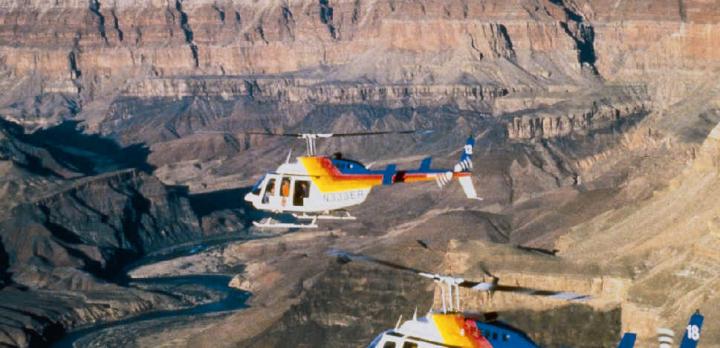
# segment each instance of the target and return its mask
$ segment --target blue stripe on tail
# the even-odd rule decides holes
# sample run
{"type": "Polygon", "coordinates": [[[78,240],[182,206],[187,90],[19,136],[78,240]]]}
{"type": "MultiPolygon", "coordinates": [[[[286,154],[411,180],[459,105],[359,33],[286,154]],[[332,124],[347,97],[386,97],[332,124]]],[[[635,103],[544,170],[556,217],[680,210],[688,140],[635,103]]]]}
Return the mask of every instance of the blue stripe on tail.
{"type": "Polygon", "coordinates": [[[430,169],[432,159],[431,157],[427,157],[422,160],[419,168],[418,169],[419,172],[425,172],[430,171],[431,167],[430,169]]]}
{"type": "Polygon", "coordinates": [[[473,166],[472,163],[472,156],[475,143],[474,137],[470,136],[467,140],[460,158],[459,162],[455,165],[454,172],[467,172],[471,171],[473,166]]]}

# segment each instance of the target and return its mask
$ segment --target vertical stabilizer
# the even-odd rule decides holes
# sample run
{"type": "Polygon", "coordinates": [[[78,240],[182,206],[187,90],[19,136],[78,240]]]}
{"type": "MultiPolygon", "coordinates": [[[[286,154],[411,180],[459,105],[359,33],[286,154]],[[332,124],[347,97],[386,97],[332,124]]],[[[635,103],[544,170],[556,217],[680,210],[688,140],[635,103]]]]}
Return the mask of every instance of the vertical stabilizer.
{"type": "Polygon", "coordinates": [[[472,161],[472,157],[475,141],[473,136],[470,136],[467,140],[460,158],[459,162],[455,166],[453,171],[457,173],[458,172],[468,172],[472,170],[473,166],[472,161]]]}
{"type": "Polygon", "coordinates": [[[696,348],[698,344],[700,338],[704,317],[697,310],[691,317],[689,322],[687,326],[681,343],[680,348],[696,348]]]}
{"type": "Polygon", "coordinates": [[[636,334],[634,333],[625,333],[622,337],[622,338],[617,347],[618,348],[633,348],[636,340],[636,334]]]}

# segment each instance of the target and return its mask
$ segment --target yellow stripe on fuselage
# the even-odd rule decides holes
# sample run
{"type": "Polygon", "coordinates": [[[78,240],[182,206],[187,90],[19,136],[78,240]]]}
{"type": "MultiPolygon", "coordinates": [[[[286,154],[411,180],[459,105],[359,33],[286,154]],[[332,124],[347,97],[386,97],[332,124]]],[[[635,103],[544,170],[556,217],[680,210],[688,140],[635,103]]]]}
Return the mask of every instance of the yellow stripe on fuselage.
{"type": "Polygon", "coordinates": [[[432,317],[434,322],[443,338],[445,344],[454,346],[465,347],[480,347],[480,344],[473,339],[469,334],[464,332],[464,318],[456,314],[433,314],[432,317]]]}
{"type": "Polygon", "coordinates": [[[342,174],[333,167],[330,160],[322,157],[300,157],[299,159],[313,182],[321,192],[335,192],[352,190],[367,189],[382,184],[382,175],[368,175],[342,174]]]}

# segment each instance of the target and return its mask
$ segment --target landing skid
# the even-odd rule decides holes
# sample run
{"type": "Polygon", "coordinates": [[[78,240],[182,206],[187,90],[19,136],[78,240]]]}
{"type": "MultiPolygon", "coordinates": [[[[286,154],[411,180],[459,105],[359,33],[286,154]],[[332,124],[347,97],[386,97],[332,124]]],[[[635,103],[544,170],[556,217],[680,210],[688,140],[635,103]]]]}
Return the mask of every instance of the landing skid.
{"type": "Polygon", "coordinates": [[[293,213],[292,216],[299,220],[356,220],[356,217],[351,215],[348,211],[337,211],[342,215],[335,215],[330,212],[325,212],[322,214],[316,215],[312,215],[304,213],[301,214],[293,213]]]}
{"type": "Polygon", "coordinates": [[[272,218],[267,218],[260,221],[253,221],[253,225],[260,228],[318,228],[317,222],[317,218],[312,219],[309,223],[286,223],[280,222],[272,218]]]}
{"type": "Polygon", "coordinates": [[[351,215],[348,211],[335,211],[333,212],[327,211],[321,214],[294,213],[290,214],[296,219],[300,221],[309,221],[305,223],[291,223],[281,222],[270,217],[264,219],[260,221],[254,221],[253,225],[260,228],[318,228],[317,220],[336,220],[349,221],[356,220],[356,217],[351,215]]]}

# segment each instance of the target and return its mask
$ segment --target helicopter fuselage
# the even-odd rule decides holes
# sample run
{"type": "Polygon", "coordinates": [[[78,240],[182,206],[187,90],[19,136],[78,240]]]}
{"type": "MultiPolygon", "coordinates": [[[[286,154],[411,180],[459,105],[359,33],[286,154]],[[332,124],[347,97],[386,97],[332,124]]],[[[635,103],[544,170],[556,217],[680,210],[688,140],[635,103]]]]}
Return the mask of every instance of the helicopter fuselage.
{"type": "MultiPolygon", "coordinates": [[[[295,163],[284,163],[274,172],[268,173],[260,179],[250,192],[245,196],[245,200],[253,204],[256,209],[275,212],[319,213],[343,209],[363,203],[374,186],[387,185],[403,182],[414,182],[436,180],[438,176],[445,175],[449,171],[428,168],[421,168],[416,170],[396,171],[394,165],[390,165],[384,169],[372,170],[365,167],[362,163],[347,159],[334,159],[322,156],[299,157],[295,163]]],[[[469,173],[457,173],[457,175],[469,175],[469,173]]]]}

